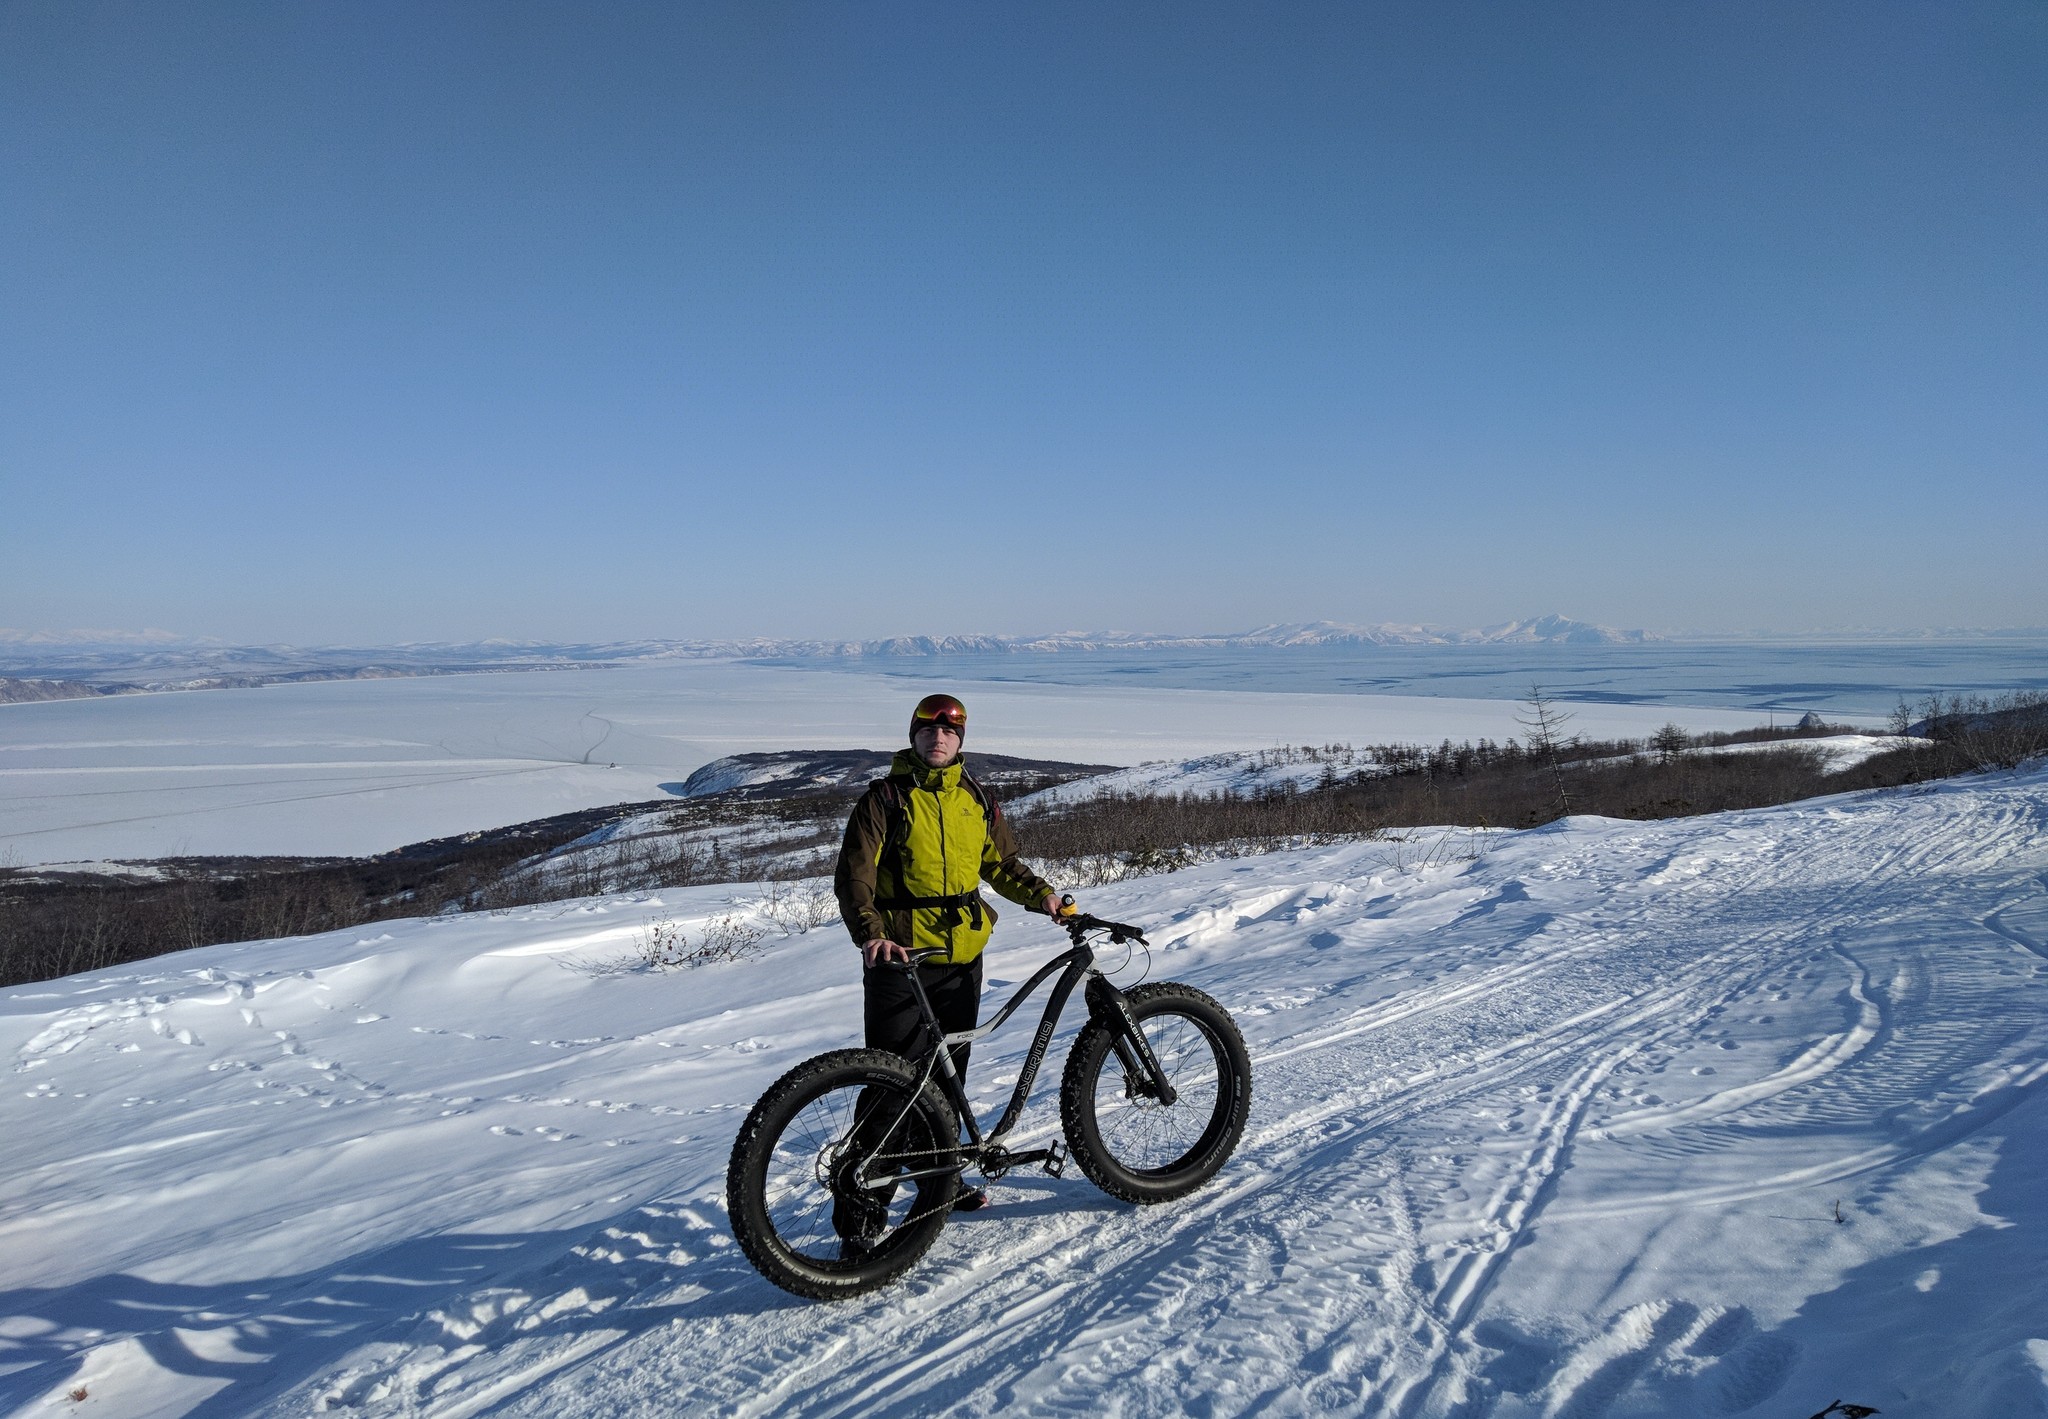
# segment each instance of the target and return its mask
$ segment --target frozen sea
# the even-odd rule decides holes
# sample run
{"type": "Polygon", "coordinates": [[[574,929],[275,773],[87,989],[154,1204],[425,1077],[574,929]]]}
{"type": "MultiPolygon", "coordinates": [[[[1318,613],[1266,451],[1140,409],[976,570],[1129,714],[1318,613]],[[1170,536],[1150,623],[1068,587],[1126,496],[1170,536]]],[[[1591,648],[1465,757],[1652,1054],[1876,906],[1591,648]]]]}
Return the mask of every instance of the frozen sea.
{"type": "Polygon", "coordinates": [[[1572,704],[1575,732],[1598,736],[1643,735],[1670,719],[1694,729],[1740,728],[1807,711],[1875,724],[1903,694],[2048,686],[2048,658],[2039,644],[2000,641],[1831,646],[1443,647],[1106,653],[787,665],[687,660],[596,670],[333,682],[0,706],[0,864],[204,854],[356,854],[578,809],[661,798],[698,766],[728,754],[772,749],[876,747],[897,742],[911,702],[929,687],[961,692],[973,714],[969,749],[1119,765],[1283,744],[1501,738],[1518,733],[1516,700],[1535,682],[1572,704]]]}
{"type": "Polygon", "coordinates": [[[1183,689],[1520,699],[1536,684],[1560,700],[1584,704],[1743,709],[1769,716],[1817,712],[1831,719],[1862,720],[1887,717],[1902,698],[1915,704],[1930,695],[2048,689],[2048,638],[2013,638],[1795,643],[1652,642],[1647,644],[1300,647],[1254,647],[1196,651],[1120,651],[944,657],[893,664],[885,673],[906,677],[1081,685],[1142,685],[1183,689]]]}

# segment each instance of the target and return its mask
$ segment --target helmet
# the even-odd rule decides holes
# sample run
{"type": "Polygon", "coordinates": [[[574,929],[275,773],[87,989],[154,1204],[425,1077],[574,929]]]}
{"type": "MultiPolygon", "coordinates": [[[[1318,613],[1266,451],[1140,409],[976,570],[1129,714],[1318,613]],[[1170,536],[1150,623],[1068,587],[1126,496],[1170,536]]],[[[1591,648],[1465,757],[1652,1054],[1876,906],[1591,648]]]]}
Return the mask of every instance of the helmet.
{"type": "Polygon", "coordinates": [[[966,726],[966,710],[959,700],[948,694],[935,694],[927,696],[918,703],[911,718],[909,733],[913,739],[918,730],[928,725],[938,725],[954,729],[964,741],[966,726]]]}

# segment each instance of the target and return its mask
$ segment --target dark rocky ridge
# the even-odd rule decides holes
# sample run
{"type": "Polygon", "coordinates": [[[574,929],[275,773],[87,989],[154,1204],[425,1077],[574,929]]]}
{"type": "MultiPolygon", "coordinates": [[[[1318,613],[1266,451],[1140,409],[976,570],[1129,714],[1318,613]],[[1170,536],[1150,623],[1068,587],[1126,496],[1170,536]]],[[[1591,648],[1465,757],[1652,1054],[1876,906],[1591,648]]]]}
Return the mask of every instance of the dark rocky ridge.
{"type": "Polygon", "coordinates": [[[75,680],[30,678],[24,679],[0,678],[0,704],[32,703],[91,697],[120,691],[118,687],[94,685],[75,680]]]}
{"type": "MultiPolygon", "coordinates": [[[[835,751],[775,751],[731,756],[700,767],[679,785],[666,786],[686,800],[718,796],[741,802],[826,796],[854,796],[871,781],[887,773],[894,751],[843,750],[835,751]]],[[[975,779],[1005,799],[1078,778],[1110,772],[1117,766],[1076,764],[970,752],[964,757],[975,779]]]]}

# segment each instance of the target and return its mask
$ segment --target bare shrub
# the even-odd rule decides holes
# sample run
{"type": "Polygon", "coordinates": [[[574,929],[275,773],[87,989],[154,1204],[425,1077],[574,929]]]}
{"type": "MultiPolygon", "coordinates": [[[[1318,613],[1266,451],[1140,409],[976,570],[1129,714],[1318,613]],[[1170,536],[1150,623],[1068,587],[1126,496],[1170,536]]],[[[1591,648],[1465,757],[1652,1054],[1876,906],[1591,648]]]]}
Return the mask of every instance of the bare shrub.
{"type": "Polygon", "coordinates": [[[1925,702],[1924,733],[1954,759],[1974,769],[2013,768],[2048,751],[2048,692],[2015,691],[1997,695],[1933,695],[1925,702]]]}
{"type": "Polygon", "coordinates": [[[1119,855],[1093,854],[1067,858],[1040,858],[1039,865],[1066,886],[1088,888],[1104,886],[1142,876],[1174,871],[1202,860],[1192,849],[1184,848],[1173,852],[1149,850],[1119,855]]]}
{"type": "Polygon", "coordinates": [[[1113,884],[1139,874],[1132,872],[1122,856],[1088,854],[1074,857],[1039,857],[1038,866],[1066,887],[1091,888],[1113,884]]]}
{"type": "Polygon", "coordinates": [[[636,936],[635,964],[656,970],[672,969],[684,964],[691,947],[681,927],[670,918],[663,916],[652,919],[636,936]]]}
{"type": "Polygon", "coordinates": [[[1484,857],[1487,841],[1485,829],[1446,828],[1411,832],[1390,832],[1382,835],[1390,850],[1390,866],[1397,871],[1418,871],[1459,863],[1477,862],[1484,857]]]}
{"type": "Polygon", "coordinates": [[[1342,791],[1300,790],[1289,780],[1259,787],[1249,794],[1201,793],[1153,795],[1110,793],[1046,807],[1020,820],[1018,829],[1027,857],[1059,881],[1081,887],[1099,886],[1141,875],[1173,871],[1202,860],[1371,836],[1380,824],[1357,798],[1342,791]]]}
{"type": "MultiPolygon", "coordinates": [[[[1413,828],[1527,828],[1550,822],[1569,810],[1619,818],[1652,819],[1767,805],[1853,788],[1915,781],[1929,772],[1929,751],[1906,749],[1878,756],[1846,774],[1829,773],[1826,753],[1787,736],[1784,744],[1736,755],[1680,754],[1666,759],[1604,743],[1599,759],[1546,758],[1509,741],[1505,745],[1377,746],[1369,752],[1372,768],[1308,790],[1278,784],[1246,794],[1100,795],[1040,809],[1017,822],[1027,856],[1061,881],[1090,887],[1222,856],[1386,835],[1413,828]],[[1559,794],[1556,766],[1573,763],[1569,794],[1559,794]]],[[[1436,865],[1483,852],[1483,834],[1439,834],[1421,840],[1405,835],[1394,853],[1399,865],[1436,865]]]]}
{"type": "Polygon", "coordinates": [[[688,885],[701,880],[702,858],[682,836],[648,834],[620,842],[613,850],[613,857],[608,869],[600,873],[601,891],[618,892],[646,891],[688,885]]]}
{"type": "Polygon", "coordinates": [[[802,934],[840,919],[839,906],[829,877],[812,877],[792,880],[769,880],[760,884],[763,895],[760,913],[786,934],[802,934]]]}
{"type": "Polygon", "coordinates": [[[737,914],[725,914],[711,919],[703,929],[687,963],[694,965],[741,959],[752,953],[754,949],[765,937],[766,933],[748,924],[737,914]]]}
{"type": "Polygon", "coordinates": [[[744,959],[765,939],[766,933],[747,924],[738,913],[728,913],[711,918],[692,938],[680,924],[666,916],[656,917],[636,935],[636,950],[630,959],[634,967],[662,971],[744,959]]]}

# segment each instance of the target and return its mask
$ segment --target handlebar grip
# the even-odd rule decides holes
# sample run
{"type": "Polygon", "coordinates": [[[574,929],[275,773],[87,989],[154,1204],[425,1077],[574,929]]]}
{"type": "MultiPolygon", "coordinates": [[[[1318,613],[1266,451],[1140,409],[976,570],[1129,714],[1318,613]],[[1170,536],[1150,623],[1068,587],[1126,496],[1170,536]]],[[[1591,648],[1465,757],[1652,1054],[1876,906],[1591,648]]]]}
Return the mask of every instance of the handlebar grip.
{"type": "Polygon", "coordinates": [[[947,949],[943,947],[923,947],[921,948],[907,948],[908,960],[880,959],[875,964],[879,967],[908,972],[930,960],[948,955],[947,949]]]}

